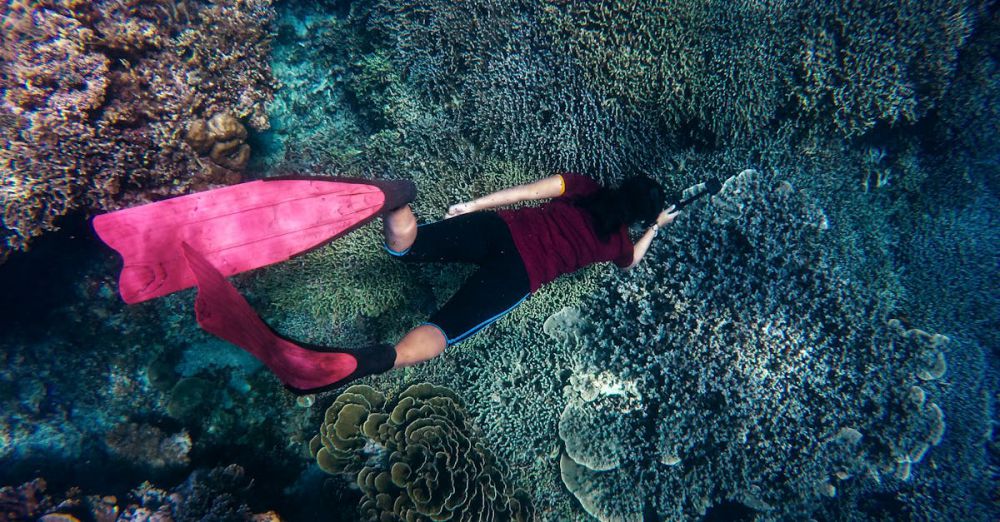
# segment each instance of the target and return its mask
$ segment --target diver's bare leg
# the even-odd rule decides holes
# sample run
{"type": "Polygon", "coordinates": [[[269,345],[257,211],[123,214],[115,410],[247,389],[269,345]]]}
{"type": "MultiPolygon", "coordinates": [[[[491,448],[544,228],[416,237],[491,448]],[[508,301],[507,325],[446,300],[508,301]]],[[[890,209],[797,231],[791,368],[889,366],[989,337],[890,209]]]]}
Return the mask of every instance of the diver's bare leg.
{"type": "Polygon", "coordinates": [[[395,345],[396,359],[393,368],[397,368],[414,365],[439,355],[445,350],[447,343],[445,336],[437,327],[427,324],[416,327],[409,332],[395,345]]]}
{"type": "Polygon", "coordinates": [[[397,209],[387,213],[383,217],[383,229],[386,243],[394,252],[402,252],[409,248],[413,243],[416,237],[417,231],[417,225],[415,217],[409,205],[406,205],[397,209]]]}

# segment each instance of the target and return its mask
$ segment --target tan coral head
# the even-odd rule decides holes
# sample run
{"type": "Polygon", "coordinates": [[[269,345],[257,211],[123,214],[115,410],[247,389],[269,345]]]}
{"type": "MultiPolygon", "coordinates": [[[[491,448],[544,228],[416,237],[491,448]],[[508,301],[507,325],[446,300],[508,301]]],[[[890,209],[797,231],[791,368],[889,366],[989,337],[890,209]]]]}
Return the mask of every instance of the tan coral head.
{"type": "Polygon", "coordinates": [[[226,112],[221,112],[212,116],[208,121],[197,119],[189,123],[186,131],[185,140],[199,156],[208,155],[215,164],[230,170],[242,170],[246,167],[250,154],[250,147],[244,142],[248,134],[246,129],[236,117],[226,112]]]}

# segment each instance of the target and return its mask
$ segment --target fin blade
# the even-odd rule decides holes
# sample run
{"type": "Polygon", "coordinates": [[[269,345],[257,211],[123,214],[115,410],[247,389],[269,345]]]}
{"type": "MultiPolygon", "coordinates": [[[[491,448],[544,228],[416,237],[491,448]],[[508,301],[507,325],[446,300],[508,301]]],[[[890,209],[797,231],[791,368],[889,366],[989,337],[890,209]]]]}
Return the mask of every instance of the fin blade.
{"type": "Polygon", "coordinates": [[[198,291],[195,303],[196,320],[204,330],[246,350],[264,363],[285,385],[298,390],[318,389],[339,382],[352,374],[358,366],[357,358],[350,354],[336,351],[320,352],[309,350],[279,336],[264,322],[241,294],[212,264],[207,258],[187,243],[181,243],[182,251],[186,264],[197,283],[198,291]]]}
{"type": "Polygon", "coordinates": [[[100,215],[94,218],[93,225],[99,237],[123,257],[124,265],[119,281],[120,294],[127,303],[137,303],[193,286],[195,282],[180,252],[180,244],[185,241],[205,256],[226,276],[284,261],[295,255],[320,246],[370,221],[384,208],[391,185],[387,182],[367,184],[357,180],[343,181],[336,178],[315,178],[254,181],[184,196],[100,215]]]}

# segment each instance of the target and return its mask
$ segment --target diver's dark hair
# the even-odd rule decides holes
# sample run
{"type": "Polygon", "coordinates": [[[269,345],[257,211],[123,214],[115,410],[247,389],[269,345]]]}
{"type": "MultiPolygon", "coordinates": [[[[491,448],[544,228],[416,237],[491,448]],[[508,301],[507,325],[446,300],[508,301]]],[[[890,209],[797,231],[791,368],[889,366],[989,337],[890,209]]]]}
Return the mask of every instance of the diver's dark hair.
{"type": "Polygon", "coordinates": [[[665,195],[663,188],[658,182],[646,176],[641,175],[628,178],[617,187],[602,189],[574,200],[574,204],[588,212],[593,220],[594,228],[600,240],[605,242],[623,225],[631,225],[640,221],[650,226],[664,207],[665,195]]]}

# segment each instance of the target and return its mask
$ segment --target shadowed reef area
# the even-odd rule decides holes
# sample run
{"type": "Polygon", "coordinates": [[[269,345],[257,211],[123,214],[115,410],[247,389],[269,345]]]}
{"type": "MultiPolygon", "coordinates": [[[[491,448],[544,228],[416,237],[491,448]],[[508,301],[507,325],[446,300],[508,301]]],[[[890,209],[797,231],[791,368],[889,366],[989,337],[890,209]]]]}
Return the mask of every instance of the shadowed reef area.
{"type": "MultiPolygon", "coordinates": [[[[0,520],[266,520],[818,520],[995,520],[1000,518],[999,448],[996,429],[1000,343],[1000,205],[1000,4],[993,0],[679,1],[214,0],[7,0],[0,8],[0,199],[0,520]],[[257,360],[201,331],[193,319],[191,290],[129,307],[117,297],[118,259],[94,237],[88,219],[98,213],[252,179],[296,172],[413,180],[419,189],[413,209],[422,224],[440,219],[449,205],[560,171],[578,171],[610,185],[633,173],[647,173],[675,193],[713,176],[725,181],[719,194],[698,202],[660,233],[642,264],[627,273],[603,263],[560,278],[494,324],[425,364],[360,380],[355,387],[296,400],[257,360]]],[[[382,248],[377,221],[305,256],[232,278],[274,328],[295,338],[342,347],[396,341],[451,296],[470,268],[396,263],[382,248]]]]}

